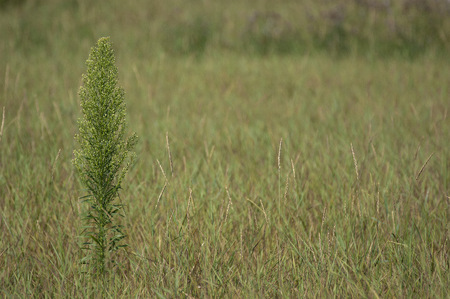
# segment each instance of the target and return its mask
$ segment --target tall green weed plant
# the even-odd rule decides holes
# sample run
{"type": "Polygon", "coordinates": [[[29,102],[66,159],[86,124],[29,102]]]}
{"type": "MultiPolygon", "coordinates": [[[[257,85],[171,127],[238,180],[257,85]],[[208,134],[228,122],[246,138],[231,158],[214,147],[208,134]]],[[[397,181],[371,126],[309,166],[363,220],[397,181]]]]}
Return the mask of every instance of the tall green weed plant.
{"type": "Polygon", "coordinates": [[[123,205],[117,201],[123,180],[135,157],[133,149],[137,141],[136,133],[126,139],[126,106],[124,100],[124,90],[118,86],[118,72],[115,62],[114,52],[109,38],[101,38],[96,46],[92,48],[87,63],[87,72],[83,77],[83,83],[79,92],[83,117],[78,120],[79,133],[75,136],[81,147],[74,151],[74,158],[73,162],[77,169],[82,183],[86,189],[87,193],[83,198],[89,206],[84,218],[86,225],[83,234],[87,237],[83,247],[88,253],[83,260],[93,273],[101,275],[107,271],[107,264],[114,264],[112,254],[120,248],[126,246],[122,241],[125,236],[122,226],[116,222],[115,217],[122,214],[123,205]]]}

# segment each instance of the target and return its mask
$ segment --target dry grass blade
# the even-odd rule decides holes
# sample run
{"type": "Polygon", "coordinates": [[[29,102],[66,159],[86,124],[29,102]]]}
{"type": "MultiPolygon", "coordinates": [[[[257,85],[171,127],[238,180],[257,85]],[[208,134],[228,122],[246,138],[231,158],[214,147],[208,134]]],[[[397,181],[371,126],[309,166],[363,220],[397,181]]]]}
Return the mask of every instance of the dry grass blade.
{"type": "Polygon", "coordinates": [[[10,67],[9,69],[9,64],[7,64],[6,67],[5,75],[4,88],[4,96],[5,100],[7,96],[7,92],[9,83],[9,73],[10,67]]]}
{"type": "Polygon", "coordinates": [[[282,143],[283,139],[282,138],[280,139],[279,148],[277,161],[278,167],[278,171],[281,171],[281,157],[282,143]]]}
{"type": "Polygon", "coordinates": [[[158,197],[157,202],[155,206],[155,208],[157,208],[161,198],[162,198],[162,197],[167,186],[167,182],[166,180],[162,190],[161,191],[158,197]]]}
{"type": "Polygon", "coordinates": [[[226,192],[227,194],[228,202],[227,207],[225,213],[225,218],[224,216],[222,223],[221,221],[218,231],[220,235],[224,222],[225,224],[228,218],[229,210],[232,204],[232,202],[231,198],[228,188],[229,187],[225,187],[226,192]]]}
{"type": "Polygon", "coordinates": [[[323,211],[321,226],[321,229],[319,230],[323,231],[324,224],[326,220],[327,210],[326,206],[323,211]]]}
{"type": "Polygon", "coordinates": [[[285,191],[284,194],[284,201],[286,202],[289,191],[289,174],[287,174],[286,177],[285,191]]]}
{"type": "Polygon", "coordinates": [[[167,177],[163,168],[159,160],[157,158],[157,162],[159,166],[166,181],[168,181],[167,177]]]}
{"type": "Polygon", "coordinates": [[[190,231],[190,220],[189,211],[192,200],[192,190],[193,189],[189,188],[189,195],[187,207],[186,211],[187,227],[188,231],[190,231]]]}
{"type": "Polygon", "coordinates": [[[351,150],[353,158],[355,169],[357,179],[359,182],[359,174],[357,161],[353,147],[352,142],[351,144],[351,150]]]}
{"type": "Polygon", "coordinates": [[[55,167],[60,155],[61,151],[61,149],[59,149],[56,157],[52,165],[51,172],[51,176],[53,182],[54,178],[55,167]]]}
{"type": "Polygon", "coordinates": [[[296,175],[295,169],[294,162],[291,158],[290,162],[291,160],[291,164],[293,176],[293,177],[295,181],[296,175]]]}
{"type": "Polygon", "coordinates": [[[232,204],[232,200],[229,192],[228,187],[226,187],[226,191],[228,199],[229,200],[227,206],[224,222],[226,222],[226,221],[228,217],[229,210],[232,204]]]}
{"type": "Polygon", "coordinates": [[[278,172],[278,208],[280,208],[281,194],[281,159],[282,141],[282,137],[280,140],[278,154],[277,160],[278,172]]]}
{"type": "Polygon", "coordinates": [[[417,181],[425,168],[430,160],[434,154],[433,152],[427,159],[426,162],[425,162],[416,176],[416,181],[417,181]]]}
{"type": "Polygon", "coordinates": [[[170,166],[171,172],[171,174],[172,178],[174,174],[173,169],[172,155],[171,154],[169,142],[169,136],[167,131],[166,133],[166,142],[168,154],[170,166]]]}
{"type": "Polygon", "coordinates": [[[260,198],[260,202],[262,209],[266,222],[267,225],[269,225],[268,219],[263,203],[261,199],[260,198]]]}
{"type": "Polygon", "coordinates": [[[2,139],[4,126],[5,118],[5,107],[3,107],[2,120],[0,130],[0,142],[2,139]]]}

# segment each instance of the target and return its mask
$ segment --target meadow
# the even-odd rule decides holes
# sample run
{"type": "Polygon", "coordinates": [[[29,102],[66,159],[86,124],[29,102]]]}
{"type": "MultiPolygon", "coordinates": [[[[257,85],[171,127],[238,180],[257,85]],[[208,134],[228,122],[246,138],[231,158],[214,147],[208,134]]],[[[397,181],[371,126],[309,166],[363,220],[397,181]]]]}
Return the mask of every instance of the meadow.
{"type": "MultiPolygon", "coordinates": [[[[227,6],[219,1],[137,1],[125,5],[120,1],[3,1],[0,6],[0,296],[7,298],[40,297],[243,298],[324,298],[331,297],[384,298],[449,298],[450,127],[448,112],[450,107],[449,10],[414,7],[401,14],[400,6],[384,10],[363,7],[360,0],[327,9],[327,1],[231,1],[227,6]],[[138,133],[137,160],[126,177],[119,198],[125,206],[125,216],[120,219],[125,228],[127,247],[115,256],[118,263],[102,281],[83,273],[81,242],[83,202],[79,199],[85,194],[72,164],[80,107],[78,92],[90,49],[101,36],[110,36],[116,55],[120,85],[125,89],[129,130],[138,133]],[[387,20],[396,20],[395,33],[381,26],[387,20]],[[427,23],[426,15],[426,11],[436,22],[427,23]],[[330,12],[345,14],[338,18],[330,12]]],[[[424,0],[410,3],[434,3],[424,0]]]]}

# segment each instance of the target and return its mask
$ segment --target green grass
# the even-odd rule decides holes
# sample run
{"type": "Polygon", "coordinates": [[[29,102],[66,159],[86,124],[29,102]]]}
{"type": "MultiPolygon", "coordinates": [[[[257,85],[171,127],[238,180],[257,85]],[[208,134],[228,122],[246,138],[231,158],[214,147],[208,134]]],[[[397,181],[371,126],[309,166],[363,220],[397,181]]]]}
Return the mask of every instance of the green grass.
{"type": "MultiPolygon", "coordinates": [[[[450,65],[447,54],[437,54],[433,47],[410,60],[397,56],[382,57],[353,53],[336,56],[333,50],[314,47],[300,53],[255,55],[253,51],[228,46],[239,34],[230,19],[240,20],[252,12],[252,4],[235,4],[221,14],[219,3],[211,2],[183,10],[185,21],[202,9],[211,13],[211,23],[225,20],[222,36],[203,30],[209,41],[198,50],[186,41],[179,52],[167,48],[167,40],[158,37],[166,23],[177,11],[175,3],[128,6],[118,11],[118,0],[89,8],[86,1],[50,1],[46,4],[29,0],[19,7],[9,6],[0,12],[0,54],[0,111],[5,106],[0,145],[0,294],[4,297],[129,297],[381,297],[449,297],[449,157],[450,123],[448,118],[450,65]],[[126,214],[122,221],[127,233],[127,250],[119,253],[120,264],[103,283],[81,273],[82,212],[86,209],[79,198],[85,195],[71,163],[80,112],[78,90],[89,50],[99,37],[111,35],[119,73],[119,84],[125,88],[129,127],[141,137],[136,150],[139,159],[126,178],[120,195],[126,214]]],[[[254,2],[256,8],[289,11],[263,2],[254,2]]]]}

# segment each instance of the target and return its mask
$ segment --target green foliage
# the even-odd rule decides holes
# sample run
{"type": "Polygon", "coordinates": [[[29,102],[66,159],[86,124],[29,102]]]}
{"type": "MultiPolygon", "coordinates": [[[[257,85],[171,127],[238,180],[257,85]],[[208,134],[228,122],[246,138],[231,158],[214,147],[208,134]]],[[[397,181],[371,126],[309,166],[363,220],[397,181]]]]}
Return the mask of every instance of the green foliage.
{"type": "Polygon", "coordinates": [[[188,21],[173,21],[163,27],[161,34],[161,43],[165,51],[171,54],[180,55],[192,54],[196,55],[203,54],[212,36],[212,24],[208,22],[203,18],[198,17],[188,21]]]}
{"type": "Polygon", "coordinates": [[[89,239],[85,244],[87,249],[93,248],[94,255],[87,258],[87,262],[92,262],[96,273],[104,274],[107,260],[107,253],[115,251],[122,246],[120,242],[124,237],[121,226],[112,220],[120,211],[123,205],[114,203],[124,178],[134,157],[133,149],[137,141],[137,137],[135,134],[125,140],[125,129],[126,131],[124,92],[118,85],[118,74],[113,51],[109,38],[101,38],[98,42],[96,47],[92,47],[87,64],[87,74],[83,76],[83,85],[80,89],[80,95],[83,118],[78,121],[79,133],[76,138],[80,144],[80,149],[74,151],[75,158],[73,162],[79,172],[81,181],[87,189],[88,193],[84,200],[90,205],[86,217],[87,227],[85,232],[89,239]]]}

